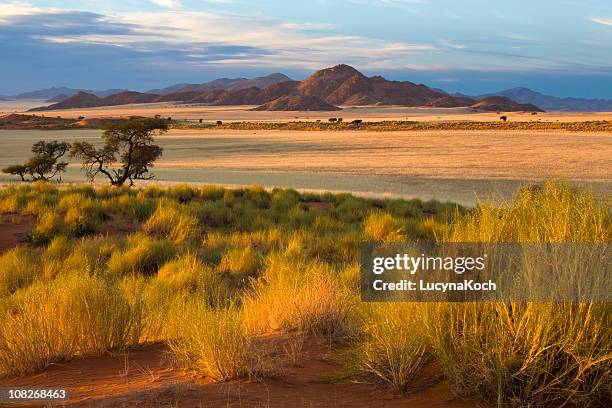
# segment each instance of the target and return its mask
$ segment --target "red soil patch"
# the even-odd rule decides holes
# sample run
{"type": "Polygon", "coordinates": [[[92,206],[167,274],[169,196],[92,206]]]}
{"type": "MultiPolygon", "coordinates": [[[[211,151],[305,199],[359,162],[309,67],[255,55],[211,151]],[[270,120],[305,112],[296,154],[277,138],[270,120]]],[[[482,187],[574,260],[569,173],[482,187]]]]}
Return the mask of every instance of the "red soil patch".
{"type": "Polygon", "coordinates": [[[295,365],[288,362],[283,352],[279,353],[280,374],[278,378],[266,380],[262,382],[238,381],[216,384],[173,367],[170,361],[167,348],[160,344],[148,345],[131,350],[125,355],[88,357],[53,366],[43,373],[27,377],[0,380],[0,386],[41,387],[64,387],[69,391],[70,399],[65,405],[72,406],[128,407],[164,407],[169,406],[192,407],[318,407],[400,407],[423,408],[438,407],[461,408],[476,407],[480,404],[454,398],[445,385],[439,383],[427,389],[405,396],[396,395],[387,388],[364,384],[334,384],[322,381],[322,377],[338,370],[340,366],[330,358],[329,349],[321,339],[307,338],[300,356],[295,365]]]}
{"type": "Polygon", "coordinates": [[[36,217],[32,216],[14,215],[0,215],[0,254],[21,244],[27,235],[32,229],[36,221],[36,217]]]}

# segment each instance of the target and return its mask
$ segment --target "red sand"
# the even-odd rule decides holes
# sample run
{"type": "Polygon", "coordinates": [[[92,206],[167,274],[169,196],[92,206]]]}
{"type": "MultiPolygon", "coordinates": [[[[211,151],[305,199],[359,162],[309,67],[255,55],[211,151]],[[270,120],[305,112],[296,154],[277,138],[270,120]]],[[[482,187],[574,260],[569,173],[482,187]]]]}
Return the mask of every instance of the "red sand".
{"type": "Polygon", "coordinates": [[[35,223],[35,216],[0,215],[0,253],[20,245],[25,237],[32,229],[35,223]]]}
{"type": "Polygon", "coordinates": [[[395,394],[385,387],[366,384],[345,383],[339,384],[326,383],[320,378],[341,368],[330,358],[328,348],[323,341],[311,338],[306,340],[301,358],[295,365],[283,361],[280,377],[262,382],[238,381],[216,384],[173,367],[170,361],[167,348],[160,344],[143,346],[115,356],[86,357],[50,367],[46,372],[28,377],[0,380],[0,386],[43,387],[64,387],[69,390],[70,400],[65,404],[71,406],[128,407],[164,407],[168,406],[189,407],[305,407],[311,408],[328,407],[356,408],[361,407],[395,407],[428,408],[435,407],[464,408],[481,406],[478,402],[460,400],[454,397],[442,382],[410,395],[402,396],[395,394]]]}

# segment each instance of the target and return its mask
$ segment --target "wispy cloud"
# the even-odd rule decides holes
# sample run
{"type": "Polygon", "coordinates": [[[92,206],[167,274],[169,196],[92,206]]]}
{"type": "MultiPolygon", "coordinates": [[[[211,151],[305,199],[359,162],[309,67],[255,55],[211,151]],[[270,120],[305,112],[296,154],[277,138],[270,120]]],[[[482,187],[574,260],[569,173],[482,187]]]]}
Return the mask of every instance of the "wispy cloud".
{"type": "Polygon", "coordinates": [[[22,4],[0,9],[0,16],[4,26],[0,34],[17,36],[34,41],[83,47],[88,45],[121,47],[150,55],[160,55],[162,50],[173,49],[176,63],[202,64],[241,65],[260,67],[294,67],[304,69],[315,69],[340,62],[353,63],[364,69],[378,67],[393,60],[397,67],[414,67],[410,56],[431,52],[436,47],[428,44],[391,41],[355,35],[340,35],[334,32],[336,27],[330,23],[310,22],[292,23],[257,15],[248,16],[235,14],[185,11],[125,12],[106,15],[73,11],[59,11],[54,9],[36,8],[22,4]],[[212,45],[232,52],[207,54],[212,45]]]}
{"type": "Polygon", "coordinates": [[[163,8],[172,9],[177,9],[181,7],[181,3],[180,0],[151,0],[151,2],[163,8]]]}
{"type": "Polygon", "coordinates": [[[591,18],[591,21],[598,24],[608,26],[612,26],[612,18],[591,18]]]}
{"type": "Polygon", "coordinates": [[[424,3],[424,0],[349,0],[349,2],[357,4],[364,4],[379,7],[392,7],[399,8],[407,10],[414,10],[415,6],[419,5],[424,3]]]}
{"type": "Polygon", "coordinates": [[[439,39],[438,42],[441,46],[447,48],[460,50],[465,48],[465,44],[460,44],[456,42],[446,39],[439,39]]]}

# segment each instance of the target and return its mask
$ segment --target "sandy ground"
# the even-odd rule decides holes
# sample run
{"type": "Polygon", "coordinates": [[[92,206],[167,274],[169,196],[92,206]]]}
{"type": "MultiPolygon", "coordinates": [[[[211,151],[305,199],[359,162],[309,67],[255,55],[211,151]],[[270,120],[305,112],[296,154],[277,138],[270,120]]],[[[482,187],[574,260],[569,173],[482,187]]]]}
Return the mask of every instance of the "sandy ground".
{"type": "Polygon", "coordinates": [[[22,244],[27,235],[32,229],[35,223],[36,219],[34,216],[0,214],[0,254],[7,250],[8,250],[22,244]]]}
{"type": "MultiPolygon", "coordinates": [[[[552,178],[587,184],[597,191],[609,196],[612,191],[612,133],[549,131],[428,131],[360,132],[248,131],[217,129],[204,130],[173,130],[157,140],[164,149],[163,156],[152,170],[160,182],[208,183],[234,186],[258,184],[269,187],[289,187],[305,190],[345,191],[360,195],[447,200],[470,205],[495,193],[507,198],[523,183],[540,181],[552,178]]],[[[100,130],[46,131],[6,131],[0,131],[0,167],[24,161],[29,157],[31,144],[39,140],[100,140],[100,130]]],[[[65,181],[84,181],[83,175],[76,162],[63,177],[65,181]]],[[[0,182],[11,181],[11,177],[0,174],[0,182]]]]}
{"type": "Polygon", "coordinates": [[[161,168],[190,168],[248,170],[304,171],[366,175],[456,179],[508,179],[539,180],[549,178],[594,181],[612,181],[612,134],[524,131],[464,131],[350,132],[250,131],[212,130],[207,132],[176,130],[158,139],[170,148],[156,165],[161,168]],[[189,149],[192,160],[183,154],[182,149],[189,149]]]}
{"type": "MultiPolygon", "coordinates": [[[[307,338],[299,358],[293,362],[279,354],[279,376],[259,383],[245,380],[216,384],[176,368],[171,364],[167,348],[160,344],[143,346],[112,356],[87,357],[60,364],[56,364],[43,373],[21,378],[0,380],[0,386],[9,387],[15,386],[67,388],[70,398],[65,405],[89,407],[165,407],[169,406],[192,407],[256,407],[279,408],[302,407],[315,408],[332,407],[355,408],[359,407],[466,408],[483,406],[475,402],[459,400],[451,394],[445,384],[435,381],[427,386],[419,385],[412,394],[404,396],[399,395],[382,386],[351,383],[331,383],[323,379],[342,367],[333,360],[328,347],[322,339],[307,338]]],[[[272,340],[280,340],[280,335],[272,335],[272,340]]]]}
{"type": "MultiPolygon", "coordinates": [[[[471,108],[441,108],[392,106],[344,107],[342,111],[332,112],[268,112],[250,111],[254,106],[220,106],[188,105],[172,103],[156,103],[154,104],[138,104],[106,107],[35,112],[38,114],[75,118],[82,116],[87,118],[102,117],[114,117],[135,115],[152,117],[157,114],[175,119],[182,119],[212,121],[220,120],[227,121],[266,121],[321,120],[326,121],[331,117],[341,117],[346,121],[357,119],[369,121],[392,120],[440,121],[457,120],[488,121],[498,121],[500,115],[495,112],[483,113],[473,113],[471,108]]],[[[612,120],[612,112],[578,113],[565,113],[553,112],[534,115],[528,113],[511,112],[503,114],[511,121],[573,121],[612,120]]],[[[4,102],[5,109],[0,103],[0,112],[6,113],[28,109],[35,106],[43,106],[48,104],[35,101],[26,101],[18,103],[4,102]]]]}

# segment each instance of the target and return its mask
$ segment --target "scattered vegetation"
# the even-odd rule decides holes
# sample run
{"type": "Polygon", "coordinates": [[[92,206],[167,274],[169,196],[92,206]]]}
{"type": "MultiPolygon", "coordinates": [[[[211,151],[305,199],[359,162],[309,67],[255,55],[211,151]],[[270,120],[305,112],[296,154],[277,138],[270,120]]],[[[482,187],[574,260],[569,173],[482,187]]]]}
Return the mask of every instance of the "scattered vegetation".
{"type": "MultiPolygon", "coordinates": [[[[292,190],[252,188],[229,190],[217,187],[127,188],[56,187],[48,184],[34,183],[0,189],[0,211],[38,216],[28,248],[13,248],[0,256],[0,374],[19,375],[42,371],[52,363],[87,354],[119,350],[148,341],[166,341],[178,364],[221,382],[245,376],[254,380],[279,375],[275,362],[279,355],[278,344],[265,340],[271,331],[296,340],[306,335],[323,336],[346,364],[342,377],[385,384],[399,392],[411,392],[437,379],[432,372],[447,380],[455,394],[503,406],[606,406],[612,396],[612,311],[608,303],[362,303],[359,299],[359,246],[366,241],[611,242],[612,208],[596,202],[590,194],[557,184],[522,189],[510,203],[496,207],[484,204],[471,210],[448,203],[357,198],[347,194],[300,194],[292,190]],[[110,224],[129,220],[136,228],[118,235],[107,235],[110,224]]],[[[283,345],[288,356],[300,353],[298,340],[283,345]]]]}
{"type": "Polygon", "coordinates": [[[349,130],[370,131],[414,131],[437,130],[559,130],[581,132],[612,132],[612,121],[553,122],[537,121],[485,121],[481,122],[475,121],[444,121],[434,122],[412,121],[363,121],[359,122],[351,121],[343,122],[341,117],[334,121],[322,122],[310,121],[276,122],[227,122],[217,126],[206,122],[202,124],[189,122],[177,123],[172,126],[176,128],[190,128],[205,129],[209,128],[243,130],[284,130],[307,131],[345,131],[349,130]]]}
{"type": "Polygon", "coordinates": [[[32,146],[32,151],[33,155],[25,164],[19,165],[12,165],[6,168],[2,169],[3,173],[20,176],[22,181],[38,181],[36,180],[48,181],[52,179],[60,173],[64,172],[69,163],[64,161],[58,161],[70,150],[70,144],[65,142],[51,141],[52,142],[39,141],[32,146]]]}
{"type": "Polygon", "coordinates": [[[104,131],[102,136],[104,144],[100,149],[88,142],[80,141],[73,144],[70,152],[71,156],[80,159],[87,176],[92,182],[99,173],[105,176],[113,186],[120,186],[129,181],[130,187],[135,179],[147,180],[154,177],[149,174],[149,169],[162,153],[162,148],[154,144],[154,136],[165,132],[168,128],[167,123],[157,119],[133,119],[121,124],[111,124],[104,131]]]}

